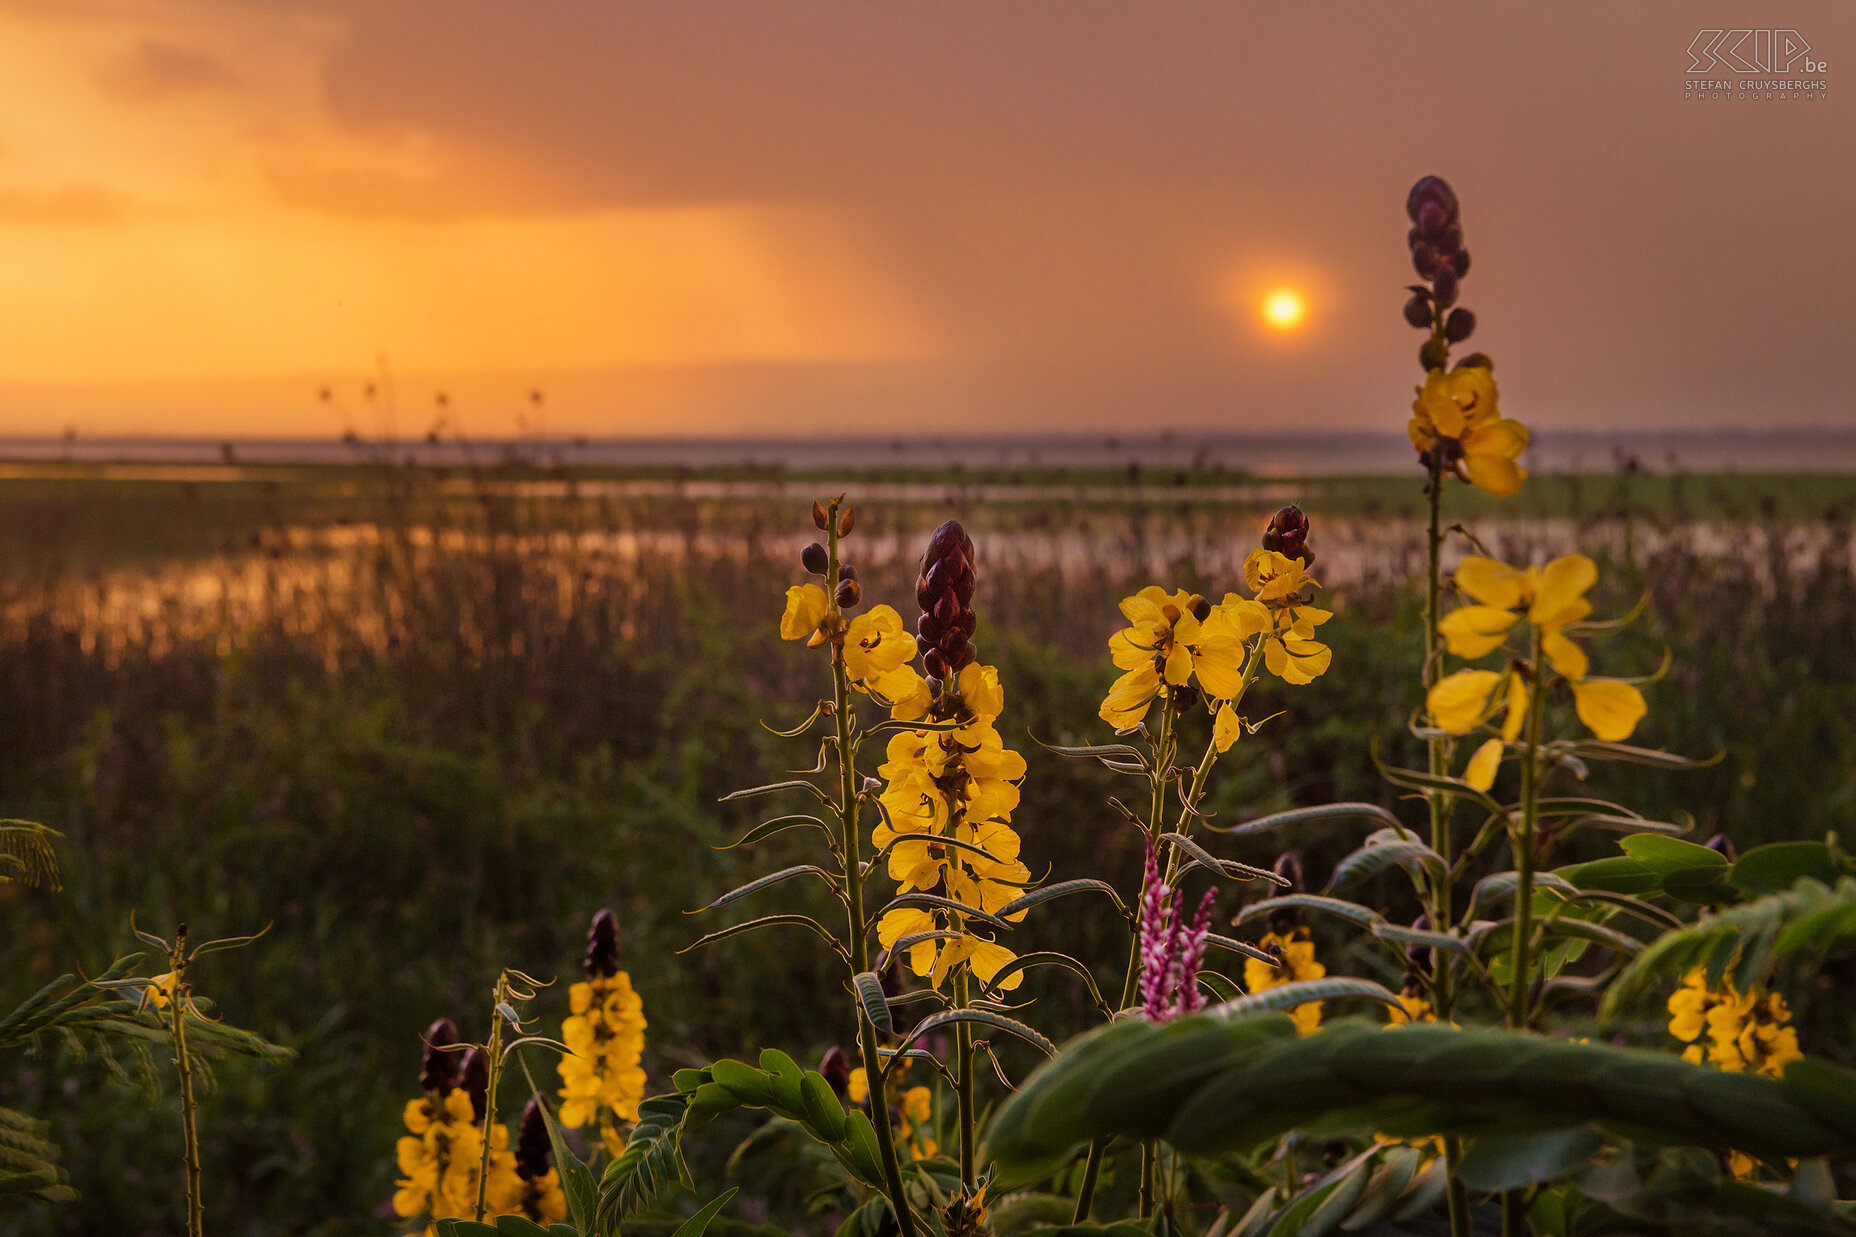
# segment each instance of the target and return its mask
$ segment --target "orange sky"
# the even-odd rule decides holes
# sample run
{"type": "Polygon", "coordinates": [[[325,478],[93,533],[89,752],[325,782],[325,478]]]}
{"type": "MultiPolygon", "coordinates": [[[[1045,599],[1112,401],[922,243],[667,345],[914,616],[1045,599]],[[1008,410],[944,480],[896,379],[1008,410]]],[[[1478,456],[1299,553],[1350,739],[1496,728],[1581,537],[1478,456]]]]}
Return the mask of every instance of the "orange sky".
{"type": "MultiPolygon", "coordinates": [[[[645,7],[392,0],[0,0],[0,434],[318,435],[382,427],[359,393],[370,376],[391,375],[398,433],[422,432],[444,388],[456,423],[476,434],[510,434],[528,388],[546,389],[551,433],[858,431],[884,435],[978,429],[1395,427],[1417,339],[1399,320],[1405,184],[1431,170],[1457,181],[1477,267],[1465,286],[1512,399],[1518,379],[1545,424],[1850,423],[1853,115],[1846,100],[1703,110],[1679,100],[1692,19],[1680,5],[1559,7],[1552,23],[1423,5],[1325,26],[1263,5],[953,4],[923,11],[799,3],[645,7]],[[1308,313],[1295,330],[1271,329],[1259,306],[1282,286],[1302,293],[1308,313]]],[[[1835,61],[1856,44],[1849,8],[1823,3],[1786,16],[1835,61]]]]}

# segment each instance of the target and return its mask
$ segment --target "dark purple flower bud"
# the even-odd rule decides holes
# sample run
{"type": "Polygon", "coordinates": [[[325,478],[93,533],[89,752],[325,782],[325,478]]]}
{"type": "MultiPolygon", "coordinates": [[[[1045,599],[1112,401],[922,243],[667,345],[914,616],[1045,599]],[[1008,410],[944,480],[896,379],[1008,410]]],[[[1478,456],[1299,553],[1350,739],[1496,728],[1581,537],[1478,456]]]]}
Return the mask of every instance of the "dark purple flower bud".
{"type": "Polygon", "coordinates": [[[1428,240],[1437,241],[1449,224],[1449,220],[1442,205],[1434,200],[1427,200],[1421,204],[1416,219],[1416,228],[1428,240]]]}
{"type": "Polygon", "coordinates": [[[840,1047],[833,1045],[822,1057],[818,1071],[826,1080],[840,1099],[847,1097],[851,1071],[848,1057],[840,1047]]]}
{"type": "Polygon", "coordinates": [[[489,1075],[489,1064],[487,1055],[480,1048],[472,1048],[463,1055],[459,1084],[471,1098],[475,1124],[483,1124],[486,1116],[489,1075]]]}
{"type": "Polygon", "coordinates": [[[808,545],[801,553],[801,564],[809,573],[822,576],[826,574],[829,565],[828,552],[825,546],[816,542],[808,545]]]}
{"type": "Polygon", "coordinates": [[[857,577],[856,569],[851,564],[843,563],[839,569],[839,577],[841,581],[855,581],[857,577]]]}
{"type": "Polygon", "coordinates": [[[1439,258],[1435,249],[1427,242],[1421,242],[1413,247],[1411,253],[1414,269],[1421,278],[1428,280],[1433,279],[1438,270],[1439,258]]]}
{"type": "Polygon", "coordinates": [[[1194,618],[1201,623],[1208,619],[1213,608],[1211,602],[1202,596],[1194,595],[1192,599],[1190,608],[1194,618]]]}
{"type": "MultiPolygon", "coordinates": [[[[1428,946],[1408,944],[1405,948],[1411,967],[1419,973],[1427,972],[1431,966],[1432,949],[1428,946]]],[[[1427,915],[1421,914],[1413,921],[1411,928],[1421,931],[1430,931],[1430,921],[1427,915]]]]}
{"type": "Polygon", "coordinates": [[[449,1018],[440,1018],[431,1024],[424,1036],[426,1046],[422,1059],[420,1087],[423,1092],[440,1097],[449,1093],[457,1084],[459,1061],[457,1053],[444,1050],[458,1043],[457,1028],[449,1018]]]}
{"type": "Polygon", "coordinates": [[[1470,269],[1470,253],[1465,249],[1459,248],[1452,256],[1451,260],[1459,278],[1466,276],[1470,269]]]}
{"type": "Polygon", "coordinates": [[[1444,227],[1434,242],[1434,246],[1442,256],[1454,260],[1455,256],[1462,251],[1463,231],[1460,223],[1452,223],[1444,227]]]}
{"type": "Polygon", "coordinates": [[[589,979],[609,978],[618,972],[619,927],[616,917],[610,909],[602,909],[594,916],[586,938],[587,944],[582,966],[589,979]]]}
{"type": "Polygon", "coordinates": [[[973,542],[957,521],[949,520],[934,531],[924,554],[917,582],[917,600],[923,614],[917,625],[918,649],[923,656],[923,669],[929,678],[942,681],[972,662],[977,655],[970,642],[978,623],[970,605],[976,581],[973,542]]]}
{"type": "Polygon", "coordinates": [[[1426,203],[1433,203],[1441,208],[1447,220],[1455,221],[1459,208],[1456,196],[1448,183],[1441,178],[1433,175],[1427,175],[1414,183],[1408,194],[1407,205],[1408,216],[1414,223],[1419,220],[1420,212],[1426,203]]]}
{"type": "Polygon", "coordinates": [[[1429,339],[1420,347],[1420,365],[1427,371],[1434,369],[1441,369],[1447,360],[1448,346],[1443,340],[1434,337],[1429,339]]]}
{"type": "Polygon", "coordinates": [[[1717,833],[1708,839],[1704,845],[1713,850],[1723,855],[1731,862],[1736,858],[1736,849],[1731,839],[1724,833],[1717,833]]]}
{"type": "Polygon", "coordinates": [[[841,582],[836,593],[836,600],[839,607],[843,609],[849,609],[859,604],[861,597],[861,586],[853,579],[848,579],[841,582]]]}
{"type": "Polygon", "coordinates": [[[1177,715],[1182,716],[1198,704],[1201,696],[1200,689],[1194,684],[1189,683],[1171,688],[1170,702],[1177,715]]]}
{"type": "Polygon", "coordinates": [[[543,1110],[548,1102],[544,1096],[537,1094],[532,1096],[525,1107],[519,1130],[515,1154],[516,1173],[525,1180],[532,1181],[546,1175],[550,1166],[551,1143],[543,1110]]]}
{"type": "Polygon", "coordinates": [[[1433,297],[1437,305],[1443,308],[1447,308],[1454,304],[1458,293],[1458,276],[1454,267],[1448,260],[1438,260],[1433,281],[1433,297]]]}
{"type": "Polygon", "coordinates": [[[1290,505],[1280,509],[1271,517],[1261,540],[1263,548],[1281,553],[1292,559],[1304,559],[1304,566],[1312,564],[1313,557],[1308,548],[1310,520],[1298,506],[1290,505]]]}
{"type": "Polygon", "coordinates": [[[1454,368],[1459,369],[1467,367],[1478,367],[1493,371],[1493,361],[1487,354],[1480,352],[1474,352],[1458,360],[1454,368]]]}
{"type": "Polygon", "coordinates": [[[1431,300],[1428,289],[1420,293],[1414,293],[1405,304],[1403,311],[1404,318],[1412,327],[1420,329],[1429,329],[1433,324],[1433,312],[1431,300]]]}
{"type": "Polygon", "coordinates": [[[1462,342],[1472,335],[1476,324],[1475,314],[1466,308],[1459,307],[1452,309],[1446,320],[1444,332],[1446,339],[1452,343],[1462,342]]]}

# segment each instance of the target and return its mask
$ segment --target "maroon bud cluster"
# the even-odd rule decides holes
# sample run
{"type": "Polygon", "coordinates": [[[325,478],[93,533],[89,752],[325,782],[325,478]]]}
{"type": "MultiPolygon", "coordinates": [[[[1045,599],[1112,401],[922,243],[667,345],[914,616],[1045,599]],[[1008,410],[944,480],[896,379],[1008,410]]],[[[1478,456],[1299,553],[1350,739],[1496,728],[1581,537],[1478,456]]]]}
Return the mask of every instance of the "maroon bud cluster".
{"type": "Polygon", "coordinates": [[[825,1079],[836,1095],[842,1099],[847,1096],[851,1074],[851,1069],[848,1058],[841,1048],[835,1045],[828,1049],[821,1060],[818,1071],[825,1079]]]}
{"type": "Polygon", "coordinates": [[[469,1096],[472,1104],[475,1124],[482,1125],[486,1117],[489,1077],[489,1060],[483,1049],[471,1048],[463,1057],[459,1084],[469,1096]]]}
{"type": "Polygon", "coordinates": [[[1313,566],[1315,556],[1309,547],[1310,520],[1298,506],[1290,505],[1278,510],[1271,518],[1261,539],[1263,549],[1281,553],[1287,558],[1303,560],[1304,569],[1313,566]]]}
{"type": "Polygon", "coordinates": [[[619,927],[616,917],[610,909],[601,909],[594,917],[586,937],[587,945],[583,960],[583,968],[589,979],[609,978],[618,972],[619,927]]]}
{"type": "Polygon", "coordinates": [[[514,1154],[516,1172],[524,1181],[534,1181],[549,1172],[551,1144],[544,1113],[547,1101],[541,1094],[530,1097],[523,1113],[514,1154]]]}
{"type": "Polygon", "coordinates": [[[1411,295],[1404,307],[1404,317],[1413,327],[1436,332],[1421,351],[1420,360],[1427,370],[1442,367],[1447,344],[1466,340],[1475,330],[1475,315],[1466,309],[1453,309],[1458,296],[1460,279],[1468,273],[1471,259],[1463,244],[1464,237],[1457,197],[1447,182],[1437,176],[1425,176],[1414,184],[1407,197],[1407,213],[1412,225],[1407,237],[1414,269],[1427,284],[1410,286],[1411,295]]]}
{"type": "Polygon", "coordinates": [[[974,661],[977,653],[970,641],[976,628],[976,618],[970,604],[975,587],[974,544],[957,521],[949,520],[934,531],[925,553],[916,586],[918,603],[922,613],[917,625],[919,649],[927,677],[934,680],[946,680],[974,661]]]}
{"type": "Polygon", "coordinates": [[[456,1087],[458,1079],[458,1054],[446,1049],[458,1043],[457,1028],[449,1018],[440,1018],[431,1024],[424,1036],[426,1046],[422,1059],[420,1087],[426,1094],[442,1098],[456,1087]]]}

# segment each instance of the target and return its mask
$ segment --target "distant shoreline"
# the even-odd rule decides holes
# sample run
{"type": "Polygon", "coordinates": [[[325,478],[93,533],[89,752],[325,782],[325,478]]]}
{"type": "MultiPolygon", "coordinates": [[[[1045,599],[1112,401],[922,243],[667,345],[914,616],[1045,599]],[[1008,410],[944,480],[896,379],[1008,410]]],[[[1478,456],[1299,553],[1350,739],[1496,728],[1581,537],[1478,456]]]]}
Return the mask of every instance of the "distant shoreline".
{"type": "MultiPolygon", "coordinates": [[[[955,436],[928,438],[550,438],[380,442],[298,438],[0,437],[0,461],[93,464],[255,464],[288,465],[403,463],[442,466],[517,464],[548,468],[563,467],[786,471],[830,469],[933,470],[1185,470],[1246,476],[1369,475],[1405,471],[1413,452],[1403,435],[1371,433],[1271,434],[1164,433],[1144,436],[1075,435],[955,436]]],[[[1856,474],[1856,429],[1811,429],[1538,433],[1525,461],[1537,473],[1611,473],[1634,462],[1642,472],[1856,474]]]]}

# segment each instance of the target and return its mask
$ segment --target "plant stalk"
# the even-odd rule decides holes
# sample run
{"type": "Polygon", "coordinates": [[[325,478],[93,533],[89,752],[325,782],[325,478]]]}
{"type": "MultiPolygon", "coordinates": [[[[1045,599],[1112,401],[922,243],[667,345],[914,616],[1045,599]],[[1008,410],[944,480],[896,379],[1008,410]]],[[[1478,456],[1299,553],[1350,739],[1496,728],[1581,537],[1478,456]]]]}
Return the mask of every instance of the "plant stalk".
{"type": "Polygon", "coordinates": [[[188,1228],[189,1237],[204,1237],[202,1175],[197,1129],[197,1104],[185,1026],[185,1010],[189,997],[185,976],[189,965],[186,950],[187,930],[183,924],[177,931],[174,945],[170,953],[170,964],[174,975],[173,992],[168,1004],[170,1027],[175,1049],[174,1061],[177,1069],[181,1091],[188,1228]]]}
{"type": "MultiPolygon", "coordinates": [[[[853,975],[870,970],[868,936],[864,920],[862,860],[858,826],[859,804],[853,756],[853,705],[841,643],[834,643],[832,656],[833,696],[840,780],[838,811],[844,870],[844,891],[853,975]]],[[[885,1178],[885,1188],[902,1237],[916,1237],[915,1220],[904,1191],[893,1131],[890,1125],[876,1028],[857,999],[853,999],[860,1049],[869,1089],[874,1128],[885,1178]]],[[[831,502],[827,519],[828,560],[827,593],[836,613],[836,594],[839,582],[839,501],[831,502]]]]}
{"type": "Polygon", "coordinates": [[[502,1036],[502,1017],[500,1010],[508,1001],[508,975],[506,971],[500,974],[493,995],[492,1026],[486,1047],[487,1077],[480,1155],[479,1183],[475,1208],[475,1221],[482,1222],[487,1211],[487,1184],[491,1158],[492,1130],[496,1115],[496,1097],[499,1078],[502,1036]]]}

